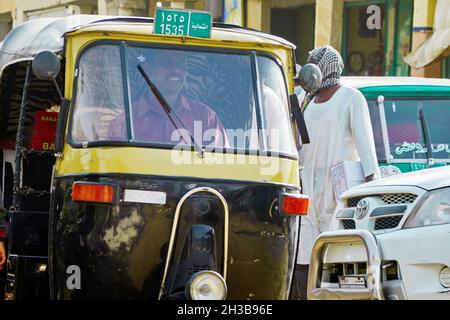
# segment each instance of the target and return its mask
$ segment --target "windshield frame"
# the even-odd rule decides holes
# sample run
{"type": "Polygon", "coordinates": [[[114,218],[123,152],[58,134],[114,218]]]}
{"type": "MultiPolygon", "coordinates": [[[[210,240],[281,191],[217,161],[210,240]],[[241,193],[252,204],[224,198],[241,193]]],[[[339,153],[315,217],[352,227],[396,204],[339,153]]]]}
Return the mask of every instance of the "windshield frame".
{"type": "MultiPolygon", "coordinates": [[[[221,48],[186,45],[181,46],[169,44],[138,42],[140,41],[112,40],[102,39],[91,42],[86,45],[78,52],[74,68],[74,73],[72,88],[72,98],[66,137],[67,143],[73,148],[110,147],[130,147],[163,149],[172,150],[177,144],[170,144],[142,142],[132,141],[132,134],[133,126],[130,108],[130,91],[126,60],[126,53],[127,47],[145,47],[155,49],[164,49],[186,51],[194,51],[210,53],[219,53],[243,55],[248,56],[251,64],[252,74],[253,95],[255,96],[255,109],[257,118],[261,118],[262,106],[257,96],[261,94],[257,76],[254,71],[257,66],[256,57],[266,57],[272,60],[276,64],[280,71],[283,78],[283,84],[287,99],[287,101],[282,104],[286,106],[289,118],[286,124],[292,133],[293,149],[293,154],[277,151],[261,150],[260,144],[258,150],[250,149],[222,148],[221,154],[238,154],[259,156],[276,157],[294,160],[298,160],[298,154],[295,147],[295,133],[293,130],[292,116],[291,116],[288,86],[286,74],[280,59],[270,52],[256,49],[225,48],[221,48]],[[120,53],[124,106],[126,117],[126,133],[127,141],[110,140],[106,140],[83,142],[78,142],[73,139],[72,133],[78,88],[78,82],[80,61],[86,51],[98,45],[112,45],[116,46],[120,49],[120,53]]],[[[191,151],[195,151],[195,145],[184,147],[184,150],[191,151]]],[[[217,150],[211,150],[207,152],[217,153],[217,150]]],[[[260,125],[258,122],[258,130],[260,125]]]]}
{"type": "MultiPolygon", "coordinates": [[[[442,94],[444,95],[435,95],[419,96],[415,95],[395,96],[389,95],[385,96],[380,92],[380,95],[384,96],[384,103],[387,101],[410,101],[408,100],[417,101],[423,101],[430,100],[434,101],[441,100],[448,100],[450,103],[450,95],[442,94]]],[[[388,164],[411,163],[422,163],[427,164],[429,161],[428,157],[423,159],[414,159],[410,158],[406,159],[401,159],[395,158],[395,155],[391,153],[394,157],[391,161],[387,161],[387,159],[377,160],[381,164],[388,164]]],[[[436,158],[431,156],[435,164],[450,163],[450,158],[436,158]]],[[[378,99],[371,96],[365,98],[369,102],[374,102],[376,107],[378,107],[377,100],[378,99]]],[[[371,118],[372,127],[373,127],[372,116],[371,118]]],[[[417,114],[418,122],[419,120],[419,115],[417,114]]],[[[432,140],[431,142],[432,146],[433,144],[432,140]]]]}

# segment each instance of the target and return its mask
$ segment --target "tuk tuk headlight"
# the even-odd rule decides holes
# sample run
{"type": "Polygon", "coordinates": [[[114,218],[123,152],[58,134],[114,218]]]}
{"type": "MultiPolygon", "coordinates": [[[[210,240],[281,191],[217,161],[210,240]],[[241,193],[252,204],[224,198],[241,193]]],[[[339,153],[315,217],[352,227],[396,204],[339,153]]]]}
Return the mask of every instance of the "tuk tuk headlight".
{"type": "Polygon", "coordinates": [[[186,288],[186,295],[189,299],[194,300],[225,300],[227,293],[227,287],[225,281],[222,276],[218,273],[210,270],[196,272],[191,278],[186,288]]]}
{"type": "Polygon", "coordinates": [[[403,227],[404,229],[422,227],[441,225],[450,223],[450,187],[429,192],[423,197],[423,199],[413,210],[409,216],[403,227]]]}

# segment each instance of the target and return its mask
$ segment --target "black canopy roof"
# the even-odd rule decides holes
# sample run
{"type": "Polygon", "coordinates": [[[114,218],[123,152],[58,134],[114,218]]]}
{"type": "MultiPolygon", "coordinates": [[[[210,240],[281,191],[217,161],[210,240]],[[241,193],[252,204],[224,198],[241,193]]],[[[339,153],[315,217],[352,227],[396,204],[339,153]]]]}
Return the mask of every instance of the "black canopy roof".
{"type": "Polygon", "coordinates": [[[75,15],[61,18],[45,18],[28,21],[18,26],[11,31],[0,45],[0,69],[2,73],[5,66],[21,61],[30,60],[38,53],[42,51],[47,50],[57,53],[63,51],[64,41],[64,35],[69,32],[93,23],[112,21],[119,23],[136,22],[153,22],[152,18],[128,17],[117,17],[89,15],[75,15]]]}

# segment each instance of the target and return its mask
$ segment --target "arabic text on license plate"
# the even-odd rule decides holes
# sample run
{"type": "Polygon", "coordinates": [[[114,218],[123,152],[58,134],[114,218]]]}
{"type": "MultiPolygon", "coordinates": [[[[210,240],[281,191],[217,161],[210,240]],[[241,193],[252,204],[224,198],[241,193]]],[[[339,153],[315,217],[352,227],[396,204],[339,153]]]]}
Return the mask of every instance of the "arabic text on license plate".
{"type": "Polygon", "coordinates": [[[363,276],[343,276],[339,277],[339,284],[340,288],[366,288],[366,284],[365,277],[363,276]]]}

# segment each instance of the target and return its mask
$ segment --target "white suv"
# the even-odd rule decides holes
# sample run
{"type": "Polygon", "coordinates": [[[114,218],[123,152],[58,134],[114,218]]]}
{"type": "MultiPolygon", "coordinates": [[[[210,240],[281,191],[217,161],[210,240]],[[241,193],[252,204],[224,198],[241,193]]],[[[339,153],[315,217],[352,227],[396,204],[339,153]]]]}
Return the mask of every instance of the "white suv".
{"type": "Polygon", "coordinates": [[[344,193],[334,214],[332,225],[332,231],[324,233],[316,239],[311,259],[308,286],[308,299],[450,299],[450,167],[442,167],[404,174],[361,185],[344,193]]]}

